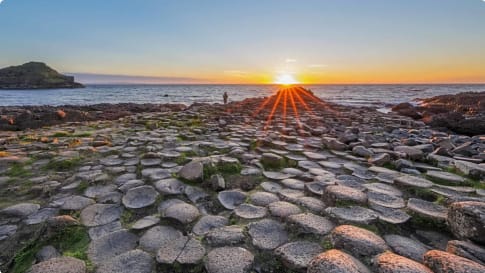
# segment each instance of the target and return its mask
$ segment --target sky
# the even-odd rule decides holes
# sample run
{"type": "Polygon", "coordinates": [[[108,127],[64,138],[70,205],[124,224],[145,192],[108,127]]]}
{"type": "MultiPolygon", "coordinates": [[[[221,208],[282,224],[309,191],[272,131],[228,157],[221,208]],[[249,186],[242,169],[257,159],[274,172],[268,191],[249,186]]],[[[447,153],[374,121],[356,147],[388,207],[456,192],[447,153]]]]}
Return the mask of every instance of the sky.
{"type": "Polygon", "coordinates": [[[291,79],[304,83],[485,83],[485,0],[253,0],[235,1],[219,0],[68,0],[0,0],[0,67],[21,64],[30,61],[41,61],[62,72],[76,75],[84,82],[92,82],[201,83],[272,83],[280,79],[291,79]]]}

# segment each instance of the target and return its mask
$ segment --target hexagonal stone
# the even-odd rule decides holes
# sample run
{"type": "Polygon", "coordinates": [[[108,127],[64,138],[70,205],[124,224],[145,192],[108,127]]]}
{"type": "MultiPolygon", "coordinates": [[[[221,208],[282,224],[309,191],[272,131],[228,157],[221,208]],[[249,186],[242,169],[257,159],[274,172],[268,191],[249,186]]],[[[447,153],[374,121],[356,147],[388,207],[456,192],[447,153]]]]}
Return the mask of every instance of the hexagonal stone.
{"type": "Polygon", "coordinates": [[[370,191],[384,194],[396,196],[401,196],[403,195],[402,191],[391,185],[386,184],[382,183],[371,183],[362,185],[370,191]]]}
{"type": "Polygon", "coordinates": [[[311,211],[315,213],[321,213],[325,209],[325,205],[324,202],[319,199],[313,197],[305,196],[300,198],[299,197],[297,204],[306,208],[311,211]]]}
{"type": "Polygon", "coordinates": [[[266,192],[256,192],[252,194],[249,197],[251,203],[257,206],[266,206],[270,204],[271,203],[279,201],[279,197],[276,195],[272,193],[266,192]]]}
{"type": "Polygon", "coordinates": [[[140,248],[148,252],[154,253],[170,241],[176,240],[184,236],[180,231],[179,231],[169,226],[156,226],[146,231],[140,239],[140,248]]]}
{"type": "Polygon", "coordinates": [[[137,250],[131,250],[116,256],[103,263],[97,268],[96,273],[151,273],[154,267],[154,261],[152,257],[147,253],[141,250],[135,249],[137,250]]]}
{"type": "Polygon", "coordinates": [[[295,176],[290,174],[280,172],[264,171],[263,174],[266,178],[274,180],[281,180],[291,178],[295,176]]]}
{"type": "Polygon", "coordinates": [[[461,239],[469,239],[484,245],[485,241],[485,202],[465,201],[467,202],[458,202],[454,203],[450,206],[448,215],[447,220],[448,225],[453,234],[457,237],[461,239]]]}
{"type": "Polygon", "coordinates": [[[237,207],[236,207],[234,211],[235,215],[241,218],[246,219],[256,219],[264,217],[267,213],[267,209],[264,207],[257,206],[250,204],[242,204],[237,207]]]}
{"type": "Polygon", "coordinates": [[[37,262],[41,262],[46,261],[50,259],[60,257],[61,255],[57,249],[53,246],[52,245],[49,245],[42,247],[35,255],[37,262]]]}
{"type": "Polygon", "coordinates": [[[157,191],[151,186],[146,185],[144,186],[136,187],[131,189],[127,191],[125,195],[123,196],[122,201],[126,208],[137,209],[147,207],[154,204],[159,195],[157,191]]]}
{"type": "Polygon", "coordinates": [[[136,248],[138,241],[138,237],[132,233],[131,233],[126,230],[120,230],[108,234],[90,242],[87,252],[88,257],[93,263],[97,265],[101,264],[111,258],[136,248]]]}
{"type": "Polygon", "coordinates": [[[279,184],[272,182],[264,182],[259,185],[266,191],[272,193],[276,193],[280,191],[283,187],[279,184]]]}
{"type": "Polygon", "coordinates": [[[403,236],[397,235],[385,235],[384,238],[387,243],[394,252],[400,255],[421,263],[423,262],[423,257],[426,252],[431,249],[425,245],[420,242],[403,236]]]}
{"type": "Polygon", "coordinates": [[[237,226],[225,226],[223,227],[215,228],[211,230],[206,234],[205,238],[208,244],[212,246],[228,246],[237,245],[243,243],[245,238],[242,227],[237,226]]]}
{"type": "Polygon", "coordinates": [[[413,212],[425,217],[440,221],[446,221],[448,209],[447,208],[432,202],[414,198],[410,198],[408,201],[407,208],[413,212]]]}
{"type": "Polygon", "coordinates": [[[182,251],[187,242],[188,242],[189,238],[185,236],[182,236],[166,242],[165,242],[163,246],[157,251],[156,259],[158,263],[165,264],[173,264],[176,260],[179,255],[182,251]]]}
{"type": "Polygon", "coordinates": [[[2,215],[12,217],[22,217],[20,218],[26,217],[36,212],[40,209],[40,205],[31,203],[19,203],[0,210],[0,215],[2,215]]]}
{"type": "Polygon", "coordinates": [[[263,250],[272,250],[285,243],[288,239],[288,235],[283,225],[280,223],[270,219],[264,219],[257,222],[250,223],[248,226],[248,232],[252,239],[252,244],[256,247],[263,250]]]}
{"type": "Polygon", "coordinates": [[[286,162],[284,158],[283,157],[273,153],[263,153],[260,160],[262,165],[266,167],[264,168],[274,169],[278,169],[284,167],[286,164],[286,162]]]}
{"type": "Polygon", "coordinates": [[[281,184],[282,184],[286,187],[293,189],[299,190],[303,190],[305,186],[305,183],[302,181],[296,179],[290,178],[286,179],[281,180],[281,184]]]}
{"type": "Polygon", "coordinates": [[[118,205],[104,204],[93,204],[83,209],[80,215],[81,223],[86,226],[90,227],[104,225],[115,221],[119,219],[123,211],[122,207],[118,205]]]}
{"type": "Polygon", "coordinates": [[[434,273],[430,269],[420,263],[404,257],[395,254],[390,252],[385,252],[375,257],[374,262],[376,265],[378,273],[434,273]]]}
{"type": "Polygon", "coordinates": [[[145,168],[147,169],[143,169],[141,173],[143,178],[146,178],[150,180],[151,181],[156,181],[168,178],[172,177],[171,176],[171,174],[169,170],[161,168],[145,168]]]}
{"type": "Polygon", "coordinates": [[[115,221],[110,223],[100,226],[93,227],[88,230],[89,237],[93,240],[97,239],[115,231],[121,230],[122,226],[120,221],[115,221]]]}
{"type": "Polygon", "coordinates": [[[42,223],[55,216],[59,214],[59,209],[53,208],[43,208],[32,214],[27,217],[23,222],[28,225],[33,225],[37,224],[42,223]]]}
{"type": "Polygon", "coordinates": [[[222,216],[207,215],[202,217],[201,217],[197,223],[194,226],[192,230],[194,234],[199,235],[204,235],[208,233],[211,230],[215,228],[226,226],[228,223],[228,219],[222,216]]]}
{"type": "Polygon", "coordinates": [[[53,258],[43,262],[36,264],[32,265],[32,266],[28,272],[31,273],[47,273],[45,272],[54,273],[86,273],[86,266],[84,261],[75,258],[69,257],[59,257],[57,258],[53,258]]]}
{"type": "Polygon", "coordinates": [[[280,201],[269,204],[268,208],[272,216],[278,217],[285,218],[291,215],[297,214],[301,213],[301,209],[297,206],[293,204],[284,201],[280,201]]]}
{"type": "Polygon", "coordinates": [[[117,187],[115,185],[111,184],[109,185],[101,185],[91,186],[87,188],[84,192],[84,194],[86,197],[93,198],[98,198],[101,196],[108,194],[108,193],[116,191],[117,187]]]}
{"type": "Polygon", "coordinates": [[[178,255],[176,259],[176,261],[180,264],[184,265],[185,264],[192,265],[197,264],[202,260],[206,253],[206,251],[204,247],[199,240],[193,239],[195,238],[190,238],[184,246],[180,253],[178,255]]]}
{"type": "Polygon", "coordinates": [[[283,189],[278,192],[278,195],[282,200],[290,202],[297,203],[300,198],[304,196],[304,192],[300,190],[296,190],[290,189],[284,188],[286,189],[283,189]]]}
{"type": "Polygon", "coordinates": [[[218,199],[222,206],[223,206],[227,209],[231,210],[235,209],[238,205],[242,204],[246,200],[247,194],[241,191],[237,190],[226,190],[228,191],[223,191],[219,192],[218,197],[218,199]]]}
{"type": "Polygon", "coordinates": [[[356,189],[345,186],[334,185],[336,186],[327,186],[322,197],[325,203],[332,206],[340,202],[349,202],[357,204],[361,204],[365,205],[367,202],[367,197],[366,193],[356,189]]]}
{"type": "Polygon", "coordinates": [[[331,233],[331,241],[335,248],[339,249],[343,249],[356,256],[370,256],[378,254],[383,252],[389,249],[385,241],[379,236],[368,230],[361,228],[349,225],[342,225],[335,228],[331,233]]]}
{"type": "Polygon", "coordinates": [[[12,235],[16,233],[17,229],[17,225],[1,225],[0,228],[0,241],[6,239],[12,235]]]}
{"type": "Polygon", "coordinates": [[[371,208],[378,214],[379,219],[385,222],[393,224],[401,224],[406,222],[412,217],[409,215],[405,212],[399,209],[394,209],[380,206],[373,204],[371,204],[371,208]]]}
{"type": "Polygon", "coordinates": [[[240,247],[222,247],[220,248],[216,248],[209,252],[207,256],[207,260],[205,262],[205,267],[208,273],[249,273],[252,267],[254,261],[254,257],[252,253],[245,249],[240,247]]]}
{"type": "Polygon", "coordinates": [[[59,207],[63,210],[80,210],[86,207],[95,203],[96,202],[92,199],[81,196],[72,196],[65,198],[65,200],[63,204],[59,207]]]}
{"type": "Polygon", "coordinates": [[[425,188],[429,188],[433,186],[432,182],[426,179],[420,177],[408,175],[402,175],[404,176],[399,176],[394,179],[394,182],[399,185],[410,187],[425,188]]]}
{"type": "Polygon", "coordinates": [[[178,221],[183,224],[187,224],[192,222],[197,219],[200,215],[200,213],[198,209],[194,206],[190,204],[186,203],[182,201],[183,202],[178,202],[172,205],[161,211],[162,217],[174,219],[178,221]]]}
{"type": "Polygon", "coordinates": [[[464,178],[458,175],[447,172],[429,170],[431,171],[427,171],[426,176],[430,178],[432,180],[438,183],[443,183],[460,184],[466,181],[465,180],[464,178]]]}
{"type": "Polygon", "coordinates": [[[373,211],[369,209],[358,206],[351,206],[349,207],[330,207],[325,209],[325,213],[330,216],[334,218],[338,219],[339,223],[370,224],[374,222],[378,219],[378,215],[373,211]]]}
{"type": "Polygon", "coordinates": [[[431,269],[436,273],[447,273],[451,272],[456,273],[481,273],[485,272],[485,266],[470,260],[447,252],[436,250],[432,250],[427,252],[424,256],[424,264],[431,269]]]}
{"type": "Polygon", "coordinates": [[[182,194],[184,191],[186,186],[184,183],[177,179],[173,178],[169,178],[161,180],[160,180],[155,183],[155,186],[157,190],[163,194],[167,195],[176,194],[182,194]]]}
{"type": "Polygon", "coordinates": [[[136,221],[136,222],[132,224],[131,229],[139,230],[147,228],[155,225],[159,223],[160,221],[159,217],[151,215],[150,215],[136,221]]]}
{"type": "Polygon", "coordinates": [[[471,242],[466,241],[450,240],[447,245],[446,251],[453,254],[472,260],[478,263],[485,264],[485,248],[471,242]]]}
{"type": "Polygon", "coordinates": [[[364,265],[358,260],[352,256],[347,254],[344,252],[334,249],[332,249],[320,254],[312,259],[308,267],[307,273],[370,273],[371,271],[364,265]]]}
{"type": "Polygon", "coordinates": [[[302,213],[304,214],[299,214],[288,216],[287,220],[291,227],[297,229],[299,233],[304,233],[320,235],[325,235],[329,233],[335,226],[330,220],[324,217],[320,216],[310,213],[302,213]]]}
{"type": "Polygon", "coordinates": [[[196,182],[201,180],[203,176],[203,168],[204,168],[201,162],[195,161],[193,161],[189,163],[183,166],[183,167],[179,172],[178,174],[182,179],[196,182]]]}
{"type": "Polygon", "coordinates": [[[308,265],[313,258],[314,257],[322,252],[323,248],[317,243],[305,241],[297,241],[285,244],[275,249],[275,255],[279,257],[285,265],[291,269],[300,270],[306,269],[308,265]]]}
{"type": "Polygon", "coordinates": [[[307,157],[312,160],[326,160],[327,158],[327,156],[322,154],[313,152],[306,151],[302,153],[307,157]]]}
{"type": "Polygon", "coordinates": [[[383,193],[371,191],[367,193],[369,205],[370,204],[374,204],[385,207],[397,209],[400,208],[404,208],[406,205],[404,199],[398,196],[392,195],[386,194],[388,193],[383,193]]]}

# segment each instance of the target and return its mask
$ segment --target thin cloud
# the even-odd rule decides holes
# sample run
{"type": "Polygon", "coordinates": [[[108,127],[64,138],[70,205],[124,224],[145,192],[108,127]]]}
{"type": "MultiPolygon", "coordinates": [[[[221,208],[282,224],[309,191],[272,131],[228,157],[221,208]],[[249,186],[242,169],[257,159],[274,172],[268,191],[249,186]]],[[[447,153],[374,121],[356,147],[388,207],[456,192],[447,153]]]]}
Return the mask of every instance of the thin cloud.
{"type": "Polygon", "coordinates": [[[285,61],[287,63],[292,63],[296,62],[296,59],[287,58],[285,61]]]}
{"type": "Polygon", "coordinates": [[[223,72],[224,74],[236,77],[244,78],[249,76],[248,75],[249,73],[245,71],[237,70],[227,70],[223,72]]]}
{"type": "Polygon", "coordinates": [[[307,66],[310,68],[324,68],[329,66],[325,64],[324,64],[311,64],[307,66]]]}

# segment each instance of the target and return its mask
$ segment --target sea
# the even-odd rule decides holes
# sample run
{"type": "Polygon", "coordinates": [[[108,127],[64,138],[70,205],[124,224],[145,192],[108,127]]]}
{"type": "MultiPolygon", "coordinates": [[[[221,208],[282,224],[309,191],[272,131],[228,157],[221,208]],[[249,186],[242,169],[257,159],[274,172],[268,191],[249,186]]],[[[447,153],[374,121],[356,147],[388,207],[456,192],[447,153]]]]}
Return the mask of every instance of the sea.
{"type": "MultiPolygon", "coordinates": [[[[65,105],[86,105],[102,103],[179,103],[189,105],[196,102],[211,103],[221,103],[224,91],[229,95],[229,101],[238,101],[252,97],[266,97],[275,94],[282,86],[274,85],[182,85],[165,85],[88,85],[82,89],[20,90],[0,90],[0,106],[50,105],[54,106],[65,105]]],[[[485,84],[406,84],[392,85],[388,84],[374,85],[302,85],[309,89],[318,97],[327,101],[340,104],[354,106],[366,106],[384,109],[398,103],[405,102],[415,102],[419,99],[440,95],[474,91],[476,92],[485,91],[485,84]]]]}

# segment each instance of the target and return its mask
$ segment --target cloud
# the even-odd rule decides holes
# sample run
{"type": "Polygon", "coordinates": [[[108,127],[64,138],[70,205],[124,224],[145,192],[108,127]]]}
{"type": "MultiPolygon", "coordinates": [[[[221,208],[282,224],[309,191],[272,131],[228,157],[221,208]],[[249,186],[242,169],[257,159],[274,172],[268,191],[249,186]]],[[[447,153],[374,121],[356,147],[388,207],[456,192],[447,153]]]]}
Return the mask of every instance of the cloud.
{"type": "Polygon", "coordinates": [[[287,58],[285,61],[287,63],[292,63],[296,62],[296,59],[287,58]]]}
{"type": "Polygon", "coordinates": [[[5,0],[0,0],[0,5],[3,1],[5,0]]]}

